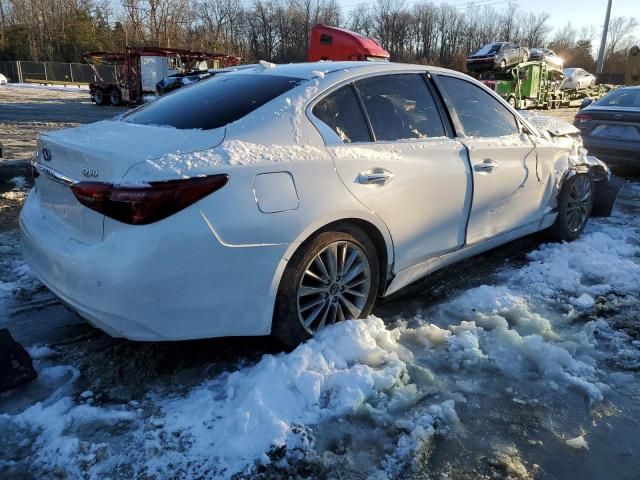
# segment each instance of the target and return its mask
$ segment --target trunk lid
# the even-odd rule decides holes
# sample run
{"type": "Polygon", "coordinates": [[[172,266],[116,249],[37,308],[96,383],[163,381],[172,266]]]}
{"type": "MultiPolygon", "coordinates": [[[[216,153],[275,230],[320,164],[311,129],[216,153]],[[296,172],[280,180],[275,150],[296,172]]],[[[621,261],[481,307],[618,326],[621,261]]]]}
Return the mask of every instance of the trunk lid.
{"type": "Polygon", "coordinates": [[[38,140],[38,150],[35,158],[39,174],[35,179],[35,186],[44,219],[55,224],[55,229],[87,245],[102,241],[104,216],[80,204],[71,190],[70,184],[74,182],[89,181],[109,183],[118,183],[132,166],[142,161],[158,158],[169,153],[186,153],[214,147],[224,139],[225,128],[204,131],[196,130],[182,130],[166,127],[140,125],[114,120],[109,120],[74,128],[42,134],[38,140]]]}
{"type": "Polygon", "coordinates": [[[640,109],[591,106],[581,112],[589,116],[593,119],[586,125],[591,136],[605,138],[627,141],[640,141],[640,109]]]}
{"type": "Polygon", "coordinates": [[[139,162],[157,158],[170,153],[187,153],[214,147],[221,143],[224,138],[225,128],[210,130],[184,130],[168,127],[140,125],[117,120],[107,120],[75,128],[43,133],[38,140],[38,161],[44,165],[77,181],[87,180],[106,182],[113,182],[122,179],[130,167],[139,162]],[[43,154],[44,149],[48,149],[49,161],[43,154]]]}

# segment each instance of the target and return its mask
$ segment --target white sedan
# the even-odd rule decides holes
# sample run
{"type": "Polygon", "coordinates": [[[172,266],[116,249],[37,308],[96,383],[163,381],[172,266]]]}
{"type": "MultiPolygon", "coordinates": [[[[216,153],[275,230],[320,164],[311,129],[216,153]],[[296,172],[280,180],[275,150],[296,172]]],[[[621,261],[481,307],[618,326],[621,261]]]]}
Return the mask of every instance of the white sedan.
{"type": "Polygon", "coordinates": [[[563,71],[565,77],[559,88],[562,89],[572,89],[579,90],[594,87],[596,84],[596,77],[583,69],[579,68],[565,68],[563,71]]]}
{"type": "Polygon", "coordinates": [[[33,162],[35,183],[21,214],[25,258],[42,281],[69,307],[109,334],[137,340],[177,340],[220,336],[273,334],[292,347],[335,321],[368,316],[375,301],[440,268],[533,232],[548,229],[558,238],[571,241],[581,233],[592,210],[595,192],[607,187],[609,176],[606,166],[586,153],[570,124],[564,131],[538,129],[482,84],[463,74],[439,68],[378,62],[326,62],[314,64],[262,65],[197,82],[112,120],[41,135],[33,162]]]}
{"type": "Polygon", "coordinates": [[[8,83],[7,79],[4,75],[0,74],[0,85],[6,85],[8,83]]]}

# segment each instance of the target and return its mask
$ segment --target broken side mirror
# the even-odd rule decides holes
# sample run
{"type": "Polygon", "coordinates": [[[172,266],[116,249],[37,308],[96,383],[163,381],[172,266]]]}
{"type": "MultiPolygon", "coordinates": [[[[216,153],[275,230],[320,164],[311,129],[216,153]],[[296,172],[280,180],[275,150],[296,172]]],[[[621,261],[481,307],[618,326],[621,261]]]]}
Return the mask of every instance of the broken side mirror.
{"type": "Polygon", "coordinates": [[[583,99],[581,104],[579,108],[581,110],[587,107],[593,103],[593,99],[588,97],[587,97],[583,99]]]}

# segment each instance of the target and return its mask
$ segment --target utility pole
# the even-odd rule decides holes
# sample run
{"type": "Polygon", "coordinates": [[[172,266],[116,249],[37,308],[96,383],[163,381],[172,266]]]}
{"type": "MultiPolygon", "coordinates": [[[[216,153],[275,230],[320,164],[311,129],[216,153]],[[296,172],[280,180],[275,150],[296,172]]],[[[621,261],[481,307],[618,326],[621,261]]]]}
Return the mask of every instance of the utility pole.
{"type": "Polygon", "coordinates": [[[608,0],[608,4],[605,19],[599,52],[597,61],[596,70],[596,74],[602,73],[604,61],[606,42],[608,34],[608,30],[612,5],[612,0],[608,0]]]}

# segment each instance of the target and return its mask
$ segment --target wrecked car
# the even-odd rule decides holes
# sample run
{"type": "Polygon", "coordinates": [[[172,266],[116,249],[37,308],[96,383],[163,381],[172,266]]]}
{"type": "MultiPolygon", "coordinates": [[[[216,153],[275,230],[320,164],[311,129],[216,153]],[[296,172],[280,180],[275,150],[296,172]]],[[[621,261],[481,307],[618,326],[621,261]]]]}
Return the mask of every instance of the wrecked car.
{"type": "Polygon", "coordinates": [[[498,42],[485,45],[477,51],[466,58],[466,67],[468,72],[481,72],[495,70],[504,70],[508,67],[513,66],[521,62],[526,62],[529,57],[529,53],[528,49],[511,42],[498,42]]]}
{"type": "Polygon", "coordinates": [[[376,301],[441,268],[542,229],[567,242],[579,237],[592,213],[608,215],[618,190],[605,164],[588,155],[571,124],[556,128],[515,111],[498,95],[467,75],[436,67],[376,62],[319,63],[280,65],[266,64],[205,79],[111,120],[41,135],[33,162],[35,185],[20,215],[25,258],[44,283],[73,310],[111,335],[136,340],[177,340],[223,336],[272,334],[291,347],[337,321],[367,317],[376,301]]]}

